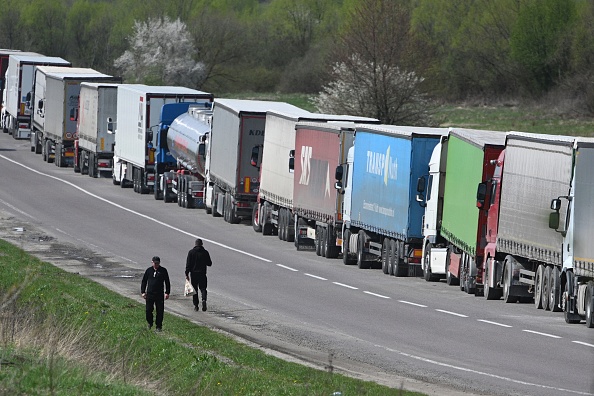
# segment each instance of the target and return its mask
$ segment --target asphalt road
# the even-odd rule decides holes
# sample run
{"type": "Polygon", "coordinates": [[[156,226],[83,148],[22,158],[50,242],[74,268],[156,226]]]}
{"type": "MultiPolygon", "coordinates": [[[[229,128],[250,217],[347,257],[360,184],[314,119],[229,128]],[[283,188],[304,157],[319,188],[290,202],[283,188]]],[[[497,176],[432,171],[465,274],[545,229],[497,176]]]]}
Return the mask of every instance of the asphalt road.
{"type": "Polygon", "coordinates": [[[284,358],[290,359],[389,385],[437,395],[475,394],[506,395],[594,395],[594,331],[582,325],[567,325],[561,314],[537,310],[530,304],[507,304],[465,294],[443,282],[429,283],[420,278],[396,278],[385,275],[379,270],[360,270],[354,266],[343,266],[341,259],[329,260],[318,257],[312,252],[296,252],[293,244],[254,232],[248,222],[233,226],[200,210],[189,210],[113,185],[110,178],[94,179],[43,162],[40,156],[30,152],[28,141],[15,140],[0,132],[0,238],[7,239],[69,271],[78,272],[140,302],[140,278],[154,254],[160,256],[172,279],[173,296],[166,304],[166,310],[242,338],[284,358]],[[215,262],[209,271],[209,312],[194,312],[191,301],[182,295],[186,254],[196,237],[202,237],[215,262]]]}

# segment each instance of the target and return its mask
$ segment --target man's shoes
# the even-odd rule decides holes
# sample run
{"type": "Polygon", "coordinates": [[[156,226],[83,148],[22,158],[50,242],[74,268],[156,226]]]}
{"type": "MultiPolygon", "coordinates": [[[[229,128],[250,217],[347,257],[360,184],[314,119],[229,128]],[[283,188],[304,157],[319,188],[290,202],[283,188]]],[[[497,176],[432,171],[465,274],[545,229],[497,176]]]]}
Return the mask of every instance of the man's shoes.
{"type": "Polygon", "coordinates": [[[162,332],[162,328],[158,327],[156,328],[156,332],[162,332]]]}
{"type": "Polygon", "coordinates": [[[198,305],[194,305],[194,311],[199,311],[199,306],[198,305]]]}
{"type": "Polygon", "coordinates": [[[152,324],[148,324],[148,330],[151,330],[152,326],[152,324]]]}
{"type": "Polygon", "coordinates": [[[206,301],[202,301],[202,311],[207,311],[207,308],[206,301]]]}

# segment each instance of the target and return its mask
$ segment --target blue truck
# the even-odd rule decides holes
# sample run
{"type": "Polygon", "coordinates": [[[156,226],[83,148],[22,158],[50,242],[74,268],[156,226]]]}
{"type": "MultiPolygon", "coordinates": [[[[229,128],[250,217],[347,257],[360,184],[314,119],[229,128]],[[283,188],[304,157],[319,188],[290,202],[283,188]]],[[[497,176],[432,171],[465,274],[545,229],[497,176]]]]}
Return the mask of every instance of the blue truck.
{"type": "Polygon", "coordinates": [[[419,276],[422,253],[422,220],[424,209],[416,199],[417,187],[417,179],[428,172],[428,165],[433,149],[447,133],[446,128],[425,128],[384,125],[358,125],[355,130],[354,145],[349,151],[346,164],[339,165],[336,170],[336,188],[344,195],[342,235],[342,256],[344,264],[357,264],[359,268],[369,268],[379,263],[384,273],[397,276],[419,276]]]}

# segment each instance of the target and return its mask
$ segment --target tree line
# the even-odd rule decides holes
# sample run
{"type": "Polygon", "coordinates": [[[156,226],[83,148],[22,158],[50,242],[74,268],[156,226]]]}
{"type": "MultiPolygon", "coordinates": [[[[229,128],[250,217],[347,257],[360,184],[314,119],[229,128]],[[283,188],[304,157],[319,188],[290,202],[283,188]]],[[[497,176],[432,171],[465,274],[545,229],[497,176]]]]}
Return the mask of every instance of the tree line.
{"type": "Polygon", "coordinates": [[[378,117],[389,123],[427,124],[427,106],[432,100],[455,101],[477,98],[487,101],[502,99],[569,102],[573,111],[594,114],[594,3],[590,0],[180,0],[0,0],[0,47],[32,51],[65,58],[80,67],[88,67],[125,78],[125,82],[183,85],[215,93],[254,92],[292,92],[312,94],[320,108],[378,117]]]}

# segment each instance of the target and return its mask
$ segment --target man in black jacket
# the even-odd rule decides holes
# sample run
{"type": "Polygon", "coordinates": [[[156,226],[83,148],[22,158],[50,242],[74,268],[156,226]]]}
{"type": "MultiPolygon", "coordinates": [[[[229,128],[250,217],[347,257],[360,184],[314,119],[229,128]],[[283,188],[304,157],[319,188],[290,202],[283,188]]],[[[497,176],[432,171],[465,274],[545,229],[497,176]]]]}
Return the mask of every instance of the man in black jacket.
{"type": "Polygon", "coordinates": [[[164,300],[169,299],[170,289],[170,281],[168,273],[165,268],[160,266],[160,259],[157,255],[152,258],[152,266],[145,271],[141,284],[141,292],[142,296],[146,301],[146,319],[148,323],[148,328],[151,329],[153,324],[153,308],[156,307],[156,317],[155,321],[156,327],[156,331],[161,332],[164,313],[164,300]]]}
{"type": "Polygon", "coordinates": [[[196,292],[193,296],[194,310],[199,311],[199,300],[197,291],[200,290],[202,301],[202,310],[206,312],[207,308],[206,302],[207,300],[207,266],[211,266],[212,262],[208,251],[204,249],[202,240],[199,237],[195,242],[195,246],[188,252],[185,271],[186,279],[190,279],[189,275],[191,272],[191,284],[196,292]]]}

